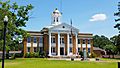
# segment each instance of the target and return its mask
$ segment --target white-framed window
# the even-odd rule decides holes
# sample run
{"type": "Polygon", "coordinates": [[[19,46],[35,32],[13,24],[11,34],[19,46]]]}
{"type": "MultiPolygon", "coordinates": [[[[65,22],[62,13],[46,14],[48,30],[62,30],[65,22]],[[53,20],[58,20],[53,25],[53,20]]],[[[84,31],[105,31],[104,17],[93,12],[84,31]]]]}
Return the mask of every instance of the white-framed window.
{"type": "Polygon", "coordinates": [[[60,40],[60,44],[64,44],[64,37],[61,37],[60,40]]]}
{"type": "Polygon", "coordinates": [[[55,43],[55,37],[52,37],[51,39],[51,43],[55,43]]]}
{"type": "Polygon", "coordinates": [[[85,48],[83,48],[83,51],[87,49],[85,48]]]}
{"type": "Polygon", "coordinates": [[[70,48],[69,51],[72,52],[72,47],[68,47],[70,48]]]}
{"type": "Polygon", "coordinates": [[[39,43],[43,43],[43,37],[41,35],[39,38],[39,43]]]}
{"type": "Polygon", "coordinates": [[[37,47],[34,47],[34,52],[37,52],[37,47]]]}
{"type": "Polygon", "coordinates": [[[28,44],[29,43],[31,42],[31,38],[29,36],[27,39],[28,44]]]}
{"type": "Polygon", "coordinates": [[[34,37],[34,43],[37,43],[37,39],[38,38],[34,37]]]}
{"type": "Polygon", "coordinates": [[[89,38],[88,40],[88,44],[90,44],[91,40],[89,38]]]}
{"type": "Polygon", "coordinates": [[[78,52],[80,52],[80,47],[78,47],[78,52]]]}
{"type": "Polygon", "coordinates": [[[40,52],[43,52],[43,47],[38,47],[40,48],[40,52]]]}
{"type": "Polygon", "coordinates": [[[69,38],[69,43],[72,44],[72,38],[69,38]]]}
{"type": "Polygon", "coordinates": [[[80,39],[78,39],[78,44],[80,44],[80,39]]]}
{"type": "Polygon", "coordinates": [[[27,52],[30,52],[30,47],[27,47],[27,52]]]}
{"type": "Polygon", "coordinates": [[[89,48],[88,48],[88,52],[89,54],[91,49],[89,48]]]}
{"type": "Polygon", "coordinates": [[[83,44],[87,43],[86,42],[85,38],[84,40],[83,38],[83,44]]]}
{"type": "Polygon", "coordinates": [[[55,53],[56,52],[56,48],[55,47],[51,47],[51,53],[55,53]]]}

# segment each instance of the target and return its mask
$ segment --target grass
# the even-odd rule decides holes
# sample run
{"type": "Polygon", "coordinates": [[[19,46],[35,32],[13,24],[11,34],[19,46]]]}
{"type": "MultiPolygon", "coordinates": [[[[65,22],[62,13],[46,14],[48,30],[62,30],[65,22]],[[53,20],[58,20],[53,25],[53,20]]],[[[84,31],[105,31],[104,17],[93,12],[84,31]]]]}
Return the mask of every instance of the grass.
{"type": "MultiPolygon", "coordinates": [[[[117,68],[117,63],[115,62],[85,62],[81,61],[83,62],[79,61],[70,61],[56,60],[51,60],[36,58],[23,58],[21,59],[9,60],[5,60],[5,68],[117,68]]],[[[1,68],[1,64],[0,66],[1,68]]]]}

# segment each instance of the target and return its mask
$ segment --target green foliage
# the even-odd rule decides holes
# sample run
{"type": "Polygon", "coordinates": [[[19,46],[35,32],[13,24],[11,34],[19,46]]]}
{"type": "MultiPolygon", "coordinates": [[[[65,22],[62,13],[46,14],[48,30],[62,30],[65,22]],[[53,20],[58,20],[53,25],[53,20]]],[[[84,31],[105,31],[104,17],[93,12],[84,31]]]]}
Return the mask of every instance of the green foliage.
{"type": "Polygon", "coordinates": [[[41,58],[43,58],[47,57],[46,53],[44,52],[46,51],[43,51],[39,53],[41,58]]]}
{"type": "Polygon", "coordinates": [[[79,51],[79,56],[80,54],[82,58],[83,56],[83,52],[81,51],[79,51]]]}
{"type": "Polygon", "coordinates": [[[35,52],[37,53],[34,52],[32,53],[26,53],[25,58],[39,58],[40,57],[39,52],[35,52]]]}
{"type": "Polygon", "coordinates": [[[26,53],[25,56],[25,58],[30,58],[30,54],[28,53],[26,53]]]}
{"type": "MultiPolygon", "coordinates": [[[[16,2],[14,3],[10,2],[10,0],[8,1],[0,1],[0,6],[1,4],[0,9],[0,15],[1,13],[0,18],[0,37],[2,37],[0,40],[0,44],[3,44],[3,39],[2,41],[3,35],[3,30],[4,26],[3,19],[5,16],[8,16],[9,20],[8,21],[7,29],[6,38],[6,44],[8,48],[6,48],[11,50],[12,49],[16,50],[15,49],[14,47],[18,46],[19,42],[20,44],[21,42],[22,41],[24,37],[28,37],[28,33],[20,27],[26,27],[26,24],[29,19],[30,16],[29,15],[30,10],[34,9],[32,8],[34,7],[30,4],[25,6],[19,6],[16,2]]],[[[2,50],[2,45],[0,45],[0,50],[2,50]]]]}
{"type": "Polygon", "coordinates": [[[15,57],[20,58],[24,57],[23,56],[23,53],[17,53],[16,52],[15,57]]]}
{"type": "Polygon", "coordinates": [[[120,35],[116,35],[110,38],[111,42],[112,40],[113,45],[115,45],[116,46],[119,53],[120,53],[120,35]]]}
{"type": "Polygon", "coordinates": [[[111,53],[113,55],[118,53],[117,47],[114,45],[106,45],[104,48],[110,56],[111,53]]]}
{"type": "Polygon", "coordinates": [[[39,52],[36,52],[35,54],[35,58],[39,58],[40,57],[39,52]]]}
{"type": "Polygon", "coordinates": [[[15,54],[13,54],[10,59],[11,60],[15,59],[15,54]]]}
{"type": "Polygon", "coordinates": [[[94,41],[93,45],[94,47],[98,47],[103,49],[103,47],[107,45],[112,44],[110,40],[106,37],[102,35],[102,36],[95,35],[94,37],[93,35],[93,43],[94,41]]]}
{"type": "MultiPolygon", "coordinates": [[[[11,60],[6,60],[5,64],[5,68],[118,68],[118,64],[117,64],[116,60],[110,59],[107,60],[109,61],[104,60],[104,62],[88,62],[74,61],[73,62],[64,60],[61,61],[60,59],[60,61],[56,60],[52,60],[37,58],[21,58],[23,59],[19,58],[14,60],[9,61],[11,60]]],[[[0,64],[0,68],[1,66],[3,64],[0,64]]],[[[118,59],[117,61],[119,61],[118,59]]]]}
{"type": "Polygon", "coordinates": [[[92,52],[90,56],[90,58],[94,58],[98,56],[93,52],[92,52]]]}
{"type": "MultiPolygon", "coordinates": [[[[117,22],[117,24],[114,26],[114,28],[117,28],[118,30],[120,30],[120,24],[119,21],[120,21],[120,2],[118,2],[118,11],[116,13],[114,13],[114,16],[116,16],[119,18],[115,19],[115,22],[117,22]]],[[[119,32],[120,32],[120,31],[119,32]]]]}

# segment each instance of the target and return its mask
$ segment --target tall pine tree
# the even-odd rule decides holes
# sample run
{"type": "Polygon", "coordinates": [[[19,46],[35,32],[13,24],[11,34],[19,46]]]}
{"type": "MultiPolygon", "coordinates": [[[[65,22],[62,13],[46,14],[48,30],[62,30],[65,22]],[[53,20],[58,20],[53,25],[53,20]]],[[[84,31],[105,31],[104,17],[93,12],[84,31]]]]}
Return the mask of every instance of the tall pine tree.
{"type": "Polygon", "coordinates": [[[117,16],[119,18],[115,19],[115,23],[116,22],[118,23],[113,27],[116,28],[119,30],[119,34],[120,32],[120,2],[118,2],[118,10],[115,14],[114,12],[114,16],[117,16]]]}

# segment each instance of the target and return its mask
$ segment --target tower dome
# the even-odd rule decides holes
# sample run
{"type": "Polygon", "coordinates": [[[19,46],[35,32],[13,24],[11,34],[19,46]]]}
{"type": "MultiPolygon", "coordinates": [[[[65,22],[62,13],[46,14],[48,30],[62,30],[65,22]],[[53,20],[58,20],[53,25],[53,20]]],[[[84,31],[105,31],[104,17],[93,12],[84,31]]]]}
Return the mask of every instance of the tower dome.
{"type": "Polygon", "coordinates": [[[57,8],[53,11],[52,16],[52,25],[57,25],[61,23],[60,18],[61,18],[61,14],[57,8]]]}

